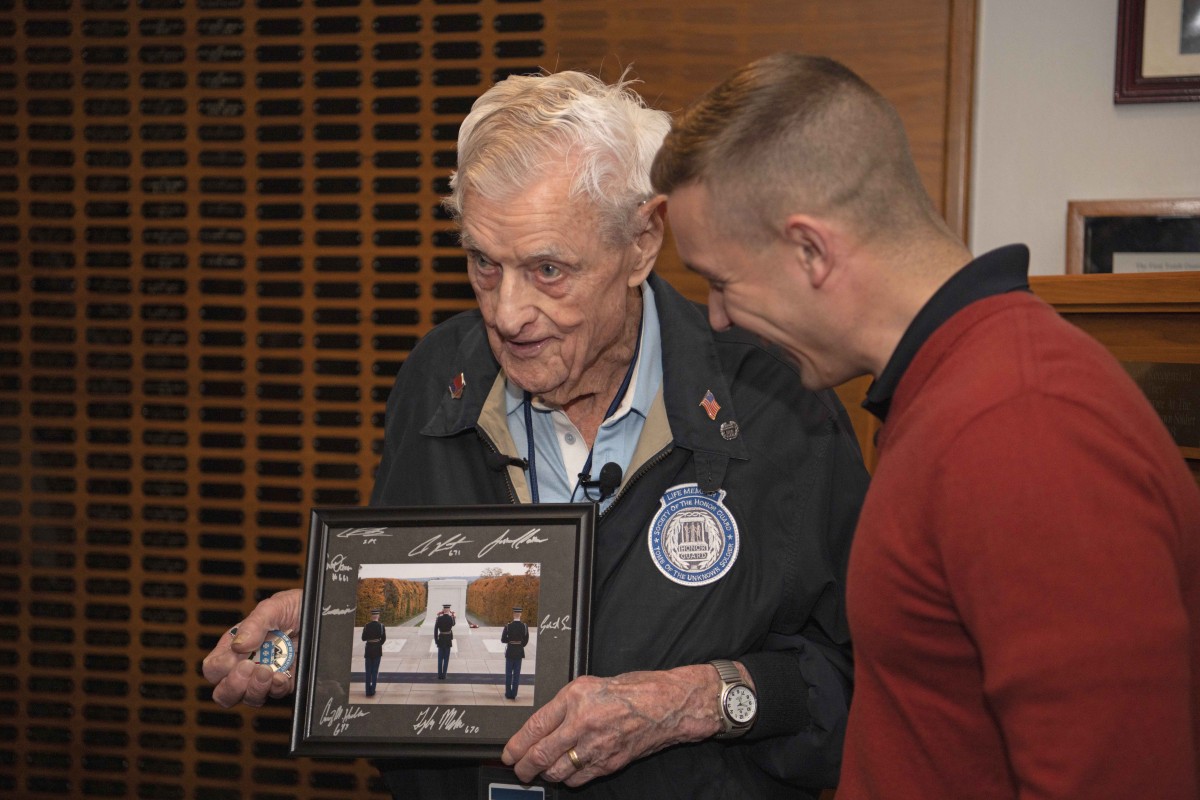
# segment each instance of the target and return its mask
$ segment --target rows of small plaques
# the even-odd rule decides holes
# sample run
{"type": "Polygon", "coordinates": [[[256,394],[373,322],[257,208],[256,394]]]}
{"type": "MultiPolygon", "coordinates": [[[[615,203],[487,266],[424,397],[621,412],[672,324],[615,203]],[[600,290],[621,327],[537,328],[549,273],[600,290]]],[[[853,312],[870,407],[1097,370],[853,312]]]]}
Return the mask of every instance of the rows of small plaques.
{"type": "Polygon", "coordinates": [[[452,225],[437,205],[453,166],[456,129],[475,96],[493,81],[541,64],[544,9],[534,0],[0,0],[0,795],[25,797],[258,798],[357,796],[380,790],[365,762],[297,761],[288,757],[289,701],[257,711],[219,709],[198,671],[201,658],[258,598],[300,584],[309,507],[365,503],[381,445],[383,405],[393,378],[423,331],[472,302],[452,225]]]}

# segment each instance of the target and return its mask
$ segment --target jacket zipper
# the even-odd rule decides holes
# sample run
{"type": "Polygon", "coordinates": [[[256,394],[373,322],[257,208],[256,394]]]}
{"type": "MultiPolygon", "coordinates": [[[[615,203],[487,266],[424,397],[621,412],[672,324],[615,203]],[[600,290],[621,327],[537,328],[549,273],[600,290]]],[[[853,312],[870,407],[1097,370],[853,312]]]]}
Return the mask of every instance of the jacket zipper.
{"type": "Polygon", "coordinates": [[[644,464],[625,484],[615,497],[610,505],[598,515],[598,521],[611,512],[625,495],[635,482],[668,457],[673,451],[675,445],[669,444],[662,450],[644,464]]]}
{"type": "MultiPolygon", "coordinates": [[[[509,499],[510,504],[518,504],[519,502],[515,493],[515,489],[507,473],[507,467],[502,472],[502,473],[509,499]]],[[[494,454],[499,455],[499,450],[485,433],[477,427],[476,432],[479,437],[494,454]]]]}

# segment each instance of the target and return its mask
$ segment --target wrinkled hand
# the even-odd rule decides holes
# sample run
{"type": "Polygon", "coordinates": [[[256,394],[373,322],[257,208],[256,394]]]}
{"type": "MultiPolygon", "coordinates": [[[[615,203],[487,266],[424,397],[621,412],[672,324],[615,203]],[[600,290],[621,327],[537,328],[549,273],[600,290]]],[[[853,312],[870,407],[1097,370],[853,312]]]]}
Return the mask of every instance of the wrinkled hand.
{"type": "Polygon", "coordinates": [[[226,632],[203,662],[203,675],[214,685],[213,700],[223,707],[228,708],[241,702],[250,707],[261,707],[269,696],[275,698],[283,697],[294,691],[294,679],[248,659],[259,648],[271,630],[291,631],[293,639],[300,623],[301,589],[282,591],[265,599],[237,626],[236,637],[226,632]]]}
{"type": "Polygon", "coordinates": [[[611,678],[579,677],[567,685],[549,703],[537,711],[507,743],[501,759],[513,768],[521,781],[529,782],[538,776],[574,787],[619,770],[633,761],[675,744],[706,739],[719,731],[717,701],[720,684],[716,671],[709,665],[694,665],[666,671],[632,672],[611,678]],[[572,747],[583,766],[577,769],[566,752],[572,747]]]}

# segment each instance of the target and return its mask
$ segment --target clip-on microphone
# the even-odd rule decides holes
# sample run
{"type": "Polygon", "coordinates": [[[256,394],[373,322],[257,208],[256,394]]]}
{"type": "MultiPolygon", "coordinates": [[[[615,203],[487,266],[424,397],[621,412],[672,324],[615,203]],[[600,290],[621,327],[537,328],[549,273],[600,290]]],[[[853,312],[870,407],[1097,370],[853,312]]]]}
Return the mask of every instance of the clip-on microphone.
{"type": "Polygon", "coordinates": [[[603,501],[613,494],[620,486],[623,476],[623,471],[620,465],[614,462],[608,462],[601,468],[598,480],[590,480],[590,476],[585,473],[580,474],[580,486],[586,489],[595,487],[599,489],[599,501],[603,501]]]}

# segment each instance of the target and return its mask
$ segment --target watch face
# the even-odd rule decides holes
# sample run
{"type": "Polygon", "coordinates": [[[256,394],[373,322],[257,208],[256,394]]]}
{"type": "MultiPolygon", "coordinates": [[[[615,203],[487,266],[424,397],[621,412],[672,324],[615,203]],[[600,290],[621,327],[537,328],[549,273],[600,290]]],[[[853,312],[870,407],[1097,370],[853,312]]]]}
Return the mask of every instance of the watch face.
{"type": "Polygon", "coordinates": [[[725,698],[725,711],[728,717],[738,724],[747,724],[754,718],[757,708],[757,702],[754,694],[747,686],[734,686],[728,692],[725,698]]]}

